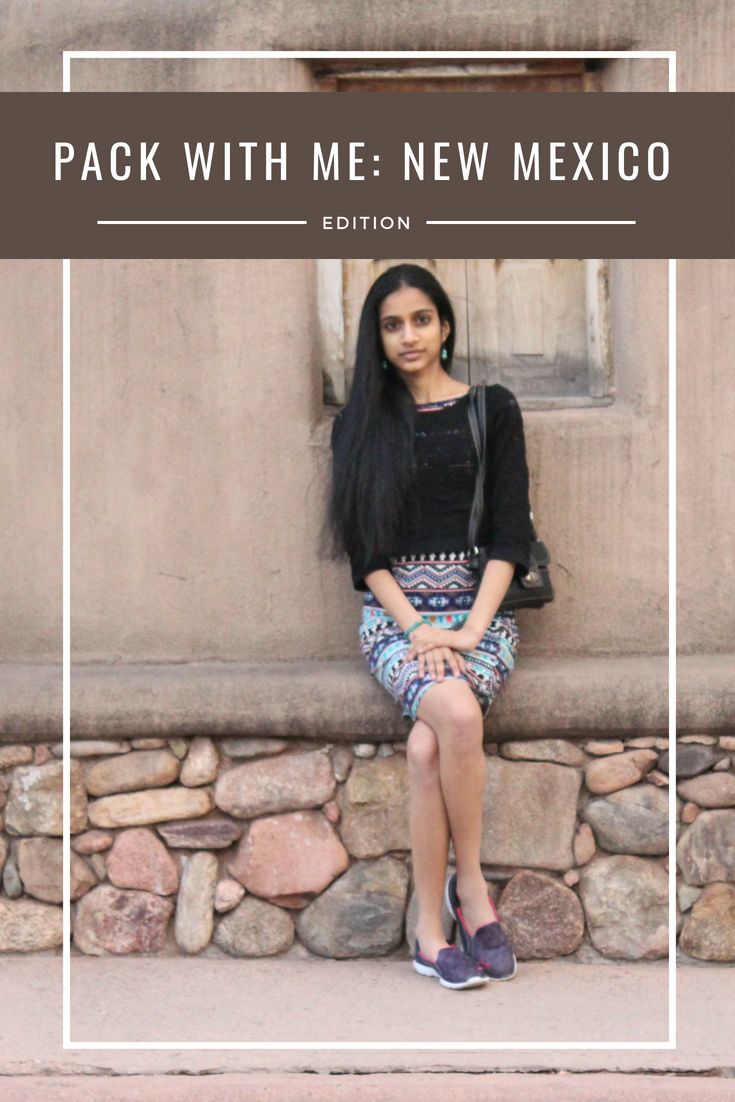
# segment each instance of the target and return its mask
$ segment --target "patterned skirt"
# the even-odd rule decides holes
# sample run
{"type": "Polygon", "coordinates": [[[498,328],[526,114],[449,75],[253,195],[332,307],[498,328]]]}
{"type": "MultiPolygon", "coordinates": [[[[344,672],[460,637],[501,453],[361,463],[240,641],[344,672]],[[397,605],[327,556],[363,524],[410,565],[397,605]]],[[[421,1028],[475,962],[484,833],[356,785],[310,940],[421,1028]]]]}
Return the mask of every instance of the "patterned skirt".
{"type": "MultiPolygon", "coordinates": [[[[467,552],[459,552],[452,556],[403,556],[391,560],[392,574],[412,605],[432,626],[453,629],[463,624],[472,606],[478,585],[468,565],[467,552]]],[[[359,629],[360,648],[372,675],[402,707],[402,715],[416,721],[419,704],[425,692],[438,681],[426,673],[419,677],[417,656],[409,662],[402,661],[410,646],[409,640],[396,622],[379,603],[371,591],[364,593],[363,609],[359,629]]],[[[466,671],[455,675],[446,664],[444,677],[466,680],[481,705],[484,717],[514,667],[519,638],[516,614],[512,611],[496,614],[474,651],[460,652],[466,660],[466,671]]]]}

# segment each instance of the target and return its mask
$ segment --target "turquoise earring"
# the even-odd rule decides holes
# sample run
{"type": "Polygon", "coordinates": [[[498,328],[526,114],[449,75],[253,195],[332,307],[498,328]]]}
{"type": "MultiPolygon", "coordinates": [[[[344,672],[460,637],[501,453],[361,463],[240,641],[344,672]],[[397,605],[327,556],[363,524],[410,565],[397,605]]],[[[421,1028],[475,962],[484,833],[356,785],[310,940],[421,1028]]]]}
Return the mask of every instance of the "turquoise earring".
{"type": "Polygon", "coordinates": [[[446,348],[443,344],[441,351],[441,360],[442,362],[446,362],[448,358],[448,353],[446,348]]]}
{"type": "Polygon", "coordinates": [[[382,366],[383,370],[388,370],[388,364],[386,360],[384,359],[382,362],[382,366]]]}

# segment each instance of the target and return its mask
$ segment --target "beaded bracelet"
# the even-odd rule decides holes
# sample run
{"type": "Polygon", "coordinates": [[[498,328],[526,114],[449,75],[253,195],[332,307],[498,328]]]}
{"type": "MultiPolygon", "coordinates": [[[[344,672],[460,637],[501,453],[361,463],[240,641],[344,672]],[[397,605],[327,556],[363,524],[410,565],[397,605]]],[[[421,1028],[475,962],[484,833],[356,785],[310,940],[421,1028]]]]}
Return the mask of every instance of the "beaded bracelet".
{"type": "Polygon", "coordinates": [[[407,629],[405,629],[404,633],[410,640],[410,635],[413,630],[427,621],[422,617],[415,622],[407,629]]]}

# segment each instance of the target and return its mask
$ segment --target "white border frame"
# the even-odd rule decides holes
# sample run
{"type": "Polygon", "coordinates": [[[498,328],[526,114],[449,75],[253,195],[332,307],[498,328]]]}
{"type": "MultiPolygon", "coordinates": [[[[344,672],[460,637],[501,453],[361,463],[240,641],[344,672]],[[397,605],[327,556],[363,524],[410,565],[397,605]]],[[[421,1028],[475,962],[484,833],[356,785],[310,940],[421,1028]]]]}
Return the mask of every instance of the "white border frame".
{"type": "MultiPolygon", "coordinates": [[[[71,594],[70,549],[71,545],[70,476],[71,421],[70,388],[71,259],[62,259],[63,307],[63,436],[62,451],[63,507],[62,593],[63,771],[63,1050],[119,1050],[238,1050],[465,1050],[671,1050],[676,1048],[676,830],[675,784],[669,786],[669,875],[668,1040],[660,1042],[597,1042],[503,1041],[481,1042],[339,1042],[321,1041],[239,1042],[76,1041],[71,1040],[70,1000],[70,945],[71,923],[70,888],[70,685],[71,665],[70,604],[71,594]]],[[[63,92],[71,92],[71,63],[72,59],[173,58],[250,58],[401,58],[465,59],[514,58],[668,58],[669,92],[676,92],[676,51],[115,51],[64,50],[63,55],[63,92]]],[[[669,257],[668,318],[669,419],[669,496],[669,641],[669,722],[670,776],[676,776],[676,456],[676,292],[677,260],[669,257]]]]}

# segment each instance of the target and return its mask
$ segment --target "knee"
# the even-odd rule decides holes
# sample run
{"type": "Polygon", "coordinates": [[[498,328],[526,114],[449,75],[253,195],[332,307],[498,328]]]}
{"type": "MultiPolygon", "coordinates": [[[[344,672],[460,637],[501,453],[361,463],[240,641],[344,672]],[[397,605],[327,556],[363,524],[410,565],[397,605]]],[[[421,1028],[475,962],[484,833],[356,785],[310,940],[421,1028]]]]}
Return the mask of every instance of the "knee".
{"type": "Polygon", "coordinates": [[[483,717],[479,703],[467,686],[457,682],[448,682],[441,701],[436,698],[437,710],[435,718],[435,726],[442,740],[457,750],[476,750],[478,744],[482,745],[483,733],[483,717]]]}
{"type": "Polygon", "coordinates": [[[424,722],[419,720],[412,729],[409,735],[406,748],[407,766],[412,775],[418,779],[429,778],[437,774],[439,762],[439,750],[437,736],[433,729],[424,722]]]}

